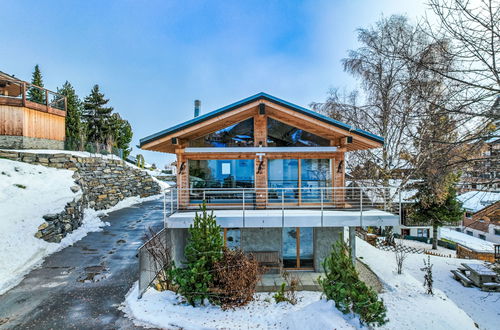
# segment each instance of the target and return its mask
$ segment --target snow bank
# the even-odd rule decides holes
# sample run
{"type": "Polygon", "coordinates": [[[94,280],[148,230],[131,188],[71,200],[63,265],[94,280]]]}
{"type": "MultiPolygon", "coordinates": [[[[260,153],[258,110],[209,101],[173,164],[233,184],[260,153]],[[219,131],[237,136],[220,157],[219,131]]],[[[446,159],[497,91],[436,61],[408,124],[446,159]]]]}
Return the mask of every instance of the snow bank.
{"type": "Polygon", "coordinates": [[[93,231],[100,231],[105,224],[99,217],[109,212],[141,202],[157,198],[160,196],[154,196],[143,199],[136,197],[127,198],[110,209],[97,212],[91,209],[85,209],[82,226],[70,233],[59,243],[50,243],[34,237],[39,225],[44,222],[42,216],[51,213],[58,213],[64,210],[65,205],[79,195],[82,192],[74,193],[69,188],[75,184],[72,178],[74,171],[53,168],[0,159],[0,294],[19,283],[30,270],[42,263],[45,257],[61,249],[71,245],[93,231]]]}
{"type": "Polygon", "coordinates": [[[224,311],[216,306],[207,306],[195,307],[182,303],[179,296],[170,291],[160,292],[150,288],[139,301],[137,298],[138,288],[136,283],[128,293],[122,309],[138,326],[154,326],[164,328],[203,329],[297,329],[305,330],[310,329],[354,329],[359,323],[356,318],[351,320],[336,309],[332,301],[320,300],[320,292],[298,292],[299,302],[295,305],[284,303],[276,304],[272,297],[272,293],[256,293],[256,300],[241,308],[224,311]]]}
{"type": "Polygon", "coordinates": [[[494,243],[477,238],[466,234],[467,233],[460,232],[446,228],[440,228],[439,233],[440,237],[460,244],[475,250],[477,251],[494,252],[494,243]]]}
{"type": "MultiPolygon", "coordinates": [[[[364,262],[376,273],[384,285],[385,292],[379,295],[384,301],[388,311],[387,315],[390,320],[382,329],[462,329],[476,329],[474,322],[460,307],[435,285],[435,296],[426,295],[423,285],[423,272],[419,270],[423,265],[423,259],[428,256],[413,254],[408,256],[403,267],[403,274],[399,275],[396,272],[396,263],[394,253],[380,250],[357,238],[356,242],[358,255],[362,257],[364,262]],[[413,272],[408,271],[409,264],[413,268],[413,272]]],[[[447,277],[447,281],[458,283],[450,276],[450,271],[434,269],[434,275],[439,272],[447,277]]],[[[450,258],[432,257],[432,264],[437,260],[459,260],[450,258]]],[[[464,299],[467,294],[467,290],[474,290],[462,287],[464,291],[464,299]]]]}
{"type": "Polygon", "coordinates": [[[4,291],[21,276],[38,263],[42,258],[51,253],[57,248],[57,244],[48,243],[34,237],[39,225],[43,222],[42,216],[51,213],[57,213],[63,211],[66,204],[78,196],[69,189],[75,184],[72,178],[73,172],[68,170],[62,170],[36,165],[32,165],[8,160],[0,159],[0,293],[4,291]]]}

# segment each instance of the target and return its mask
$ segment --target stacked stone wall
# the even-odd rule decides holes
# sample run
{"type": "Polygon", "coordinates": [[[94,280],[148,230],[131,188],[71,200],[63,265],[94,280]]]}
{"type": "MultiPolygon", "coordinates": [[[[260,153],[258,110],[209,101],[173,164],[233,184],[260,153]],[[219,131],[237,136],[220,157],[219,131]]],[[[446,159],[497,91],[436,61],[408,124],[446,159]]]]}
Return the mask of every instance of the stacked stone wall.
{"type": "Polygon", "coordinates": [[[129,165],[121,160],[108,157],[84,157],[67,153],[41,153],[21,152],[6,150],[0,150],[0,158],[4,158],[36,165],[41,165],[55,168],[66,169],[74,171],[75,186],[70,188],[75,192],[81,190],[81,194],[65,206],[65,210],[58,214],[43,215],[45,222],[40,225],[36,237],[52,242],[58,242],[67,234],[80,226],[83,219],[83,209],[88,207],[97,210],[108,209],[127,197],[137,196],[146,197],[159,194],[161,190],[157,182],[144,171],[129,165]]]}

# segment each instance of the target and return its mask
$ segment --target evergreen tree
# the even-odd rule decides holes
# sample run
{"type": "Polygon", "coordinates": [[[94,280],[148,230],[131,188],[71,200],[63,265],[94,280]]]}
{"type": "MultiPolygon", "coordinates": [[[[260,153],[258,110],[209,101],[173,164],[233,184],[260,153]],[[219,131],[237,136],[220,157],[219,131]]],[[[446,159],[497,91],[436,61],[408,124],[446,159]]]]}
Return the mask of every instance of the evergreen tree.
{"type": "Polygon", "coordinates": [[[131,144],[133,134],[131,125],[130,124],[127,120],[121,120],[120,124],[120,128],[118,132],[116,145],[118,148],[123,150],[123,157],[124,159],[128,157],[132,150],[132,148],[130,148],[130,142],[131,144]]]}
{"type": "Polygon", "coordinates": [[[126,158],[130,153],[132,149],[129,146],[133,135],[131,126],[128,121],[122,119],[118,113],[113,113],[107,122],[103,129],[107,144],[111,147],[112,146],[123,150],[123,158],[126,158]]]}
{"type": "Polygon", "coordinates": [[[331,254],[325,258],[322,264],[324,269],[325,274],[318,279],[318,281],[327,300],[333,300],[337,309],[346,314],[352,312],[358,314],[361,322],[373,326],[379,326],[387,323],[386,314],[386,308],[382,300],[379,300],[376,292],[359,279],[359,276],[352,261],[350,250],[341,235],[335,244],[333,244],[331,254]]]}
{"type": "Polygon", "coordinates": [[[83,146],[84,140],[84,129],[83,124],[81,119],[82,113],[82,103],[77,94],[74,88],[70,82],[66,81],[61,88],[56,89],[58,93],[66,97],[67,106],[66,119],[66,147],[72,150],[81,150],[83,146]]]}
{"type": "Polygon", "coordinates": [[[433,229],[433,249],[437,249],[437,235],[439,227],[447,225],[458,225],[463,218],[464,212],[461,202],[457,200],[455,184],[458,179],[459,175],[450,175],[447,196],[443,202],[439,202],[438,199],[428,199],[434,195],[428,185],[420,185],[415,197],[417,202],[412,208],[410,216],[411,220],[417,223],[429,223],[433,229]]]}
{"type": "MultiPolygon", "coordinates": [[[[27,99],[33,102],[44,104],[45,104],[45,94],[44,90],[34,87],[30,86],[32,87],[29,87],[27,95],[27,99]]],[[[32,77],[31,84],[40,87],[44,87],[42,75],[38,64],[34,66],[34,70],[32,74],[32,77]]]]}
{"type": "Polygon", "coordinates": [[[109,100],[105,98],[104,94],[100,92],[98,84],[96,84],[92,89],[90,94],[85,97],[83,104],[83,118],[86,124],[86,129],[87,141],[94,143],[105,143],[107,139],[108,122],[113,110],[113,107],[105,107],[109,100]]]}
{"type": "Polygon", "coordinates": [[[213,283],[213,272],[214,264],[221,258],[224,244],[221,234],[221,227],[217,225],[215,216],[212,213],[208,214],[205,203],[201,207],[201,215],[197,212],[193,223],[189,229],[189,238],[185,249],[186,267],[182,269],[175,269],[175,281],[178,285],[178,292],[182,294],[189,304],[195,306],[196,303],[203,303],[205,299],[209,299],[211,295],[209,291],[213,283]]]}

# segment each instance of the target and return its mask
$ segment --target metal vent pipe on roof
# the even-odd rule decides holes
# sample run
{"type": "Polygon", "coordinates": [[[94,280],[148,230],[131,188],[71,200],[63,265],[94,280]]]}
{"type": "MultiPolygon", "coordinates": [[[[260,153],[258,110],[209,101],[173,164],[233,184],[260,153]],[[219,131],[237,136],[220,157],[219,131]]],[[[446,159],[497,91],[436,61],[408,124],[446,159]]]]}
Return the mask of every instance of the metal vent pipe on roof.
{"type": "Polygon", "coordinates": [[[200,114],[201,101],[199,100],[195,100],[194,103],[194,117],[198,117],[200,114]]]}

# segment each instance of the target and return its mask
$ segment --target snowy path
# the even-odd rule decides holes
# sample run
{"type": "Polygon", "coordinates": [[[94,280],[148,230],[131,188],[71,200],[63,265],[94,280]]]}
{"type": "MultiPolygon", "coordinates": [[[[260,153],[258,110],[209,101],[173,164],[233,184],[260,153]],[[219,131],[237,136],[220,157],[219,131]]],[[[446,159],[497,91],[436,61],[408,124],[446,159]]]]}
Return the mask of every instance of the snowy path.
{"type": "Polygon", "coordinates": [[[144,233],[148,227],[158,228],[162,226],[162,200],[157,200],[139,204],[110,213],[104,220],[110,223],[103,231],[90,233],[72,246],[66,248],[47,257],[41,267],[34,270],[17,286],[0,296],[0,329],[20,328],[53,329],[71,328],[84,329],[115,329],[120,328],[131,329],[136,328],[117,308],[134,282],[137,278],[137,265],[136,250],[142,243],[144,233]]]}

